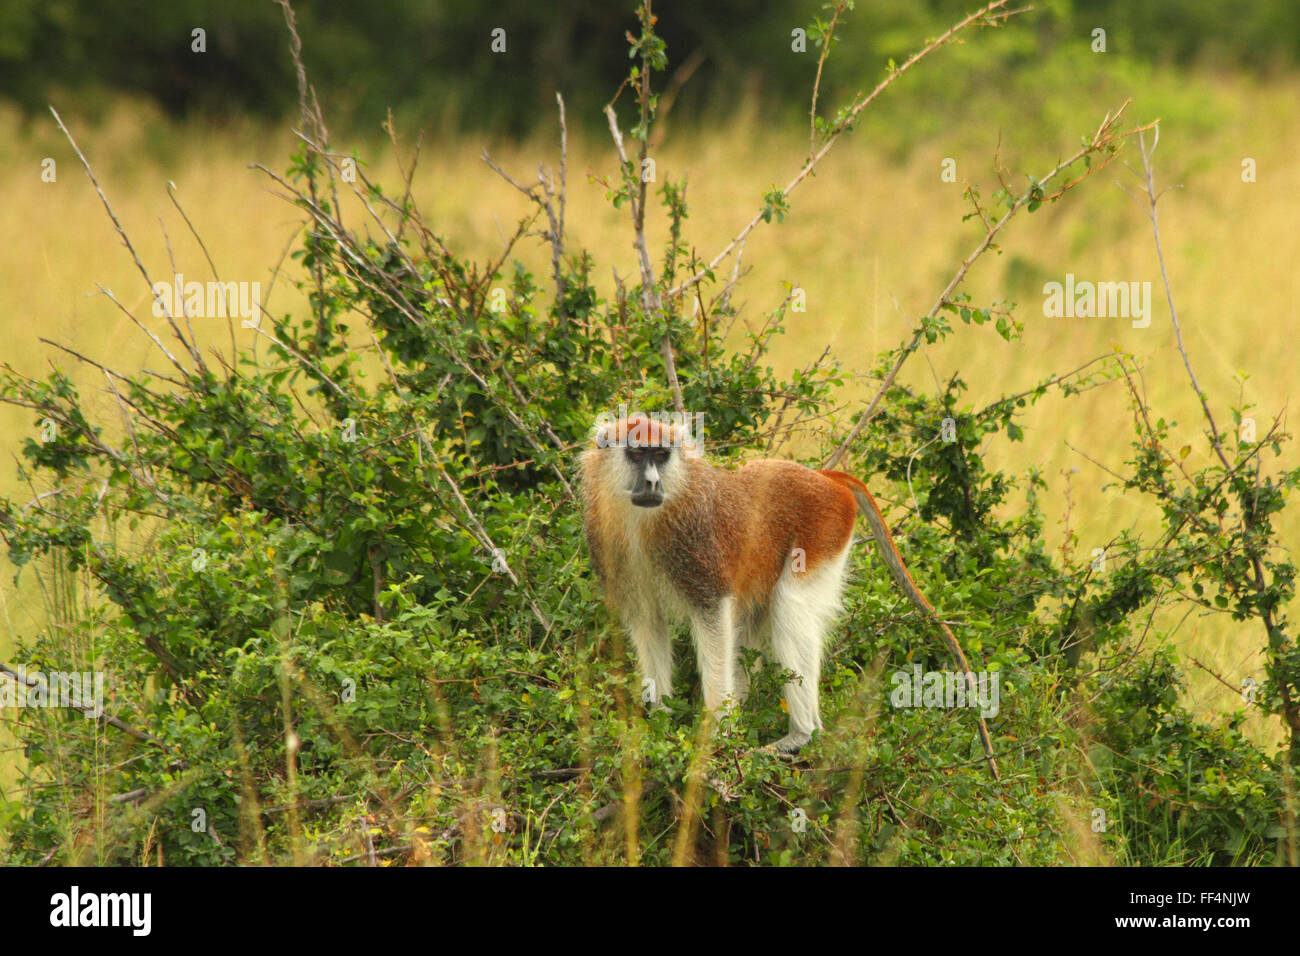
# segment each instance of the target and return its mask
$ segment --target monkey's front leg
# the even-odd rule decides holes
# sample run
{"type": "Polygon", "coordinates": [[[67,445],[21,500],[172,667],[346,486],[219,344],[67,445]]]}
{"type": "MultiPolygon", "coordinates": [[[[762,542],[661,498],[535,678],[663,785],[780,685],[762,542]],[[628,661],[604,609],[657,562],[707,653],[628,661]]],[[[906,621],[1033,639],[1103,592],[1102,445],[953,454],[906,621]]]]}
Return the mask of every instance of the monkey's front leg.
{"type": "Polygon", "coordinates": [[[691,626],[706,707],[713,710],[732,705],[736,702],[735,670],[736,666],[737,639],[732,598],[723,598],[715,607],[691,612],[691,626]]]}
{"type": "Polygon", "coordinates": [[[659,706],[662,697],[672,696],[672,645],[671,632],[660,614],[652,612],[642,612],[632,618],[629,624],[629,632],[636,651],[638,670],[642,680],[642,699],[648,709],[659,706]]]}

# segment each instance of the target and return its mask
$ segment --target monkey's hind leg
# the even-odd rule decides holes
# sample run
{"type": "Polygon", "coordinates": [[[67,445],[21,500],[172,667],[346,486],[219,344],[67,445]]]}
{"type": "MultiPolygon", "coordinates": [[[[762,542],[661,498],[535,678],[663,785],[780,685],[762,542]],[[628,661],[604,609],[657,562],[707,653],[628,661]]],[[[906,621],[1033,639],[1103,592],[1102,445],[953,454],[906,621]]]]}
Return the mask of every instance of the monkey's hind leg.
{"type": "Polygon", "coordinates": [[[771,622],[772,654],[776,661],[797,676],[783,686],[789,717],[789,733],[769,746],[778,752],[795,753],[809,742],[814,731],[822,729],[819,702],[819,683],[824,637],[839,607],[845,566],[848,552],[848,548],[824,564],[811,570],[797,572],[787,567],[774,592],[771,622]]]}

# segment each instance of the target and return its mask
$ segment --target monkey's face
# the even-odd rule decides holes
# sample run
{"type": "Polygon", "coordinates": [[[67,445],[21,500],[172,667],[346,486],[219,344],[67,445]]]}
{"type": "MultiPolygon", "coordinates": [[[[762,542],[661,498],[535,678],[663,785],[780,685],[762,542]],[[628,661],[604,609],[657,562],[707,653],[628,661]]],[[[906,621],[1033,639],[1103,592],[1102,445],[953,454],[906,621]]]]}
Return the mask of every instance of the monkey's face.
{"type": "Polygon", "coordinates": [[[622,448],[629,481],[628,489],[633,506],[652,508],[662,505],[665,499],[665,478],[672,469],[673,449],[669,447],[637,445],[630,443],[622,448]]]}
{"type": "Polygon", "coordinates": [[[643,415],[598,424],[593,436],[596,447],[593,451],[599,461],[600,481],[607,493],[640,509],[653,509],[662,505],[680,491],[686,480],[687,459],[698,454],[695,440],[674,426],[643,415]]]}

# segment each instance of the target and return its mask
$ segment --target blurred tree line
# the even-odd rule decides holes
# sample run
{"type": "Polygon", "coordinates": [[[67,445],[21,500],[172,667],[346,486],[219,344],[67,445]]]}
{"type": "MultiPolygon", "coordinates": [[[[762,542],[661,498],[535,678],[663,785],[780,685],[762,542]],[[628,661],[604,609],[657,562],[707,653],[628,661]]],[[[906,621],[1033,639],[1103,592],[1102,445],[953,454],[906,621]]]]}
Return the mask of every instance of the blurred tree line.
{"type": "MultiPolygon", "coordinates": [[[[391,106],[400,118],[439,119],[517,134],[553,117],[555,90],[563,92],[577,121],[600,123],[599,108],[616,89],[627,68],[624,32],[632,26],[634,1],[576,0],[554,5],[525,0],[299,0],[295,7],[309,73],[336,120],[374,126],[391,106]],[[505,29],[505,52],[491,52],[492,30],[505,29]]],[[[31,113],[74,96],[91,110],[118,91],[147,96],[173,116],[248,113],[275,118],[296,108],[297,95],[281,8],[268,0],[3,0],[0,4],[0,95],[31,113]],[[193,52],[192,30],[204,29],[206,52],[193,52]]],[[[1093,28],[1106,28],[1109,51],[1157,64],[1201,64],[1259,71],[1290,67],[1300,58],[1300,5],[1291,0],[1256,0],[1244,5],[1211,0],[1039,0],[1038,11],[1016,22],[1032,41],[1019,47],[1021,60],[1065,43],[1087,44],[1093,28]]],[[[791,32],[821,14],[821,0],[658,0],[655,9],[677,81],[685,80],[673,108],[703,121],[727,114],[747,97],[757,96],[766,110],[803,116],[818,52],[809,38],[806,55],[793,54],[791,32]]],[[[850,41],[822,87],[831,97],[875,82],[889,58],[902,62],[919,36],[934,35],[979,4],[974,0],[876,0],[861,3],[840,34],[850,41]]],[[[947,95],[961,97],[959,83],[947,95]]]]}

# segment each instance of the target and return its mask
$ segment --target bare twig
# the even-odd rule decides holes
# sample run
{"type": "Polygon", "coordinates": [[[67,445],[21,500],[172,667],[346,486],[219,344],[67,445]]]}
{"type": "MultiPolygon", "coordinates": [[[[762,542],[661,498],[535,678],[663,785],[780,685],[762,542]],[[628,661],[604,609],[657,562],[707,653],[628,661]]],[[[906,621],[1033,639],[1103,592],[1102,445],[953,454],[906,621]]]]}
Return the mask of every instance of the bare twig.
{"type": "MultiPolygon", "coordinates": [[[[950,297],[962,282],[973,265],[990,247],[996,237],[1013,217],[1031,201],[1047,201],[1060,195],[1086,178],[1106,167],[1114,158],[1114,152],[1102,162],[1091,165],[1083,175],[1062,187],[1057,193],[1039,198],[1032,189],[1017,198],[1002,217],[986,229],[985,235],[961,264],[947,285],[931,307],[918,323],[909,342],[904,346],[870,402],[835,452],[824,463],[822,468],[834,468],[866,425],[874,416],[885,394],[892,385],[906,360],[919,346],[929,323],[949,301],[950,297]]],[[[1128,105],[1127,101],[1117,110],[1106,114],[1097,130],[1083,147],[1070,157],[1060,162],[1048,173],[1036,181],[1040,187],[1054,180],[1064,171],[1086,156],[1115,147],[1123,140],[1150,128],[1151,124],[1120,133],[1115,128],[1128,105]]]]}
{"type": "MultiPolygon", "coordinates": [[[[629,195],[634,228],[634,246],[637,252],[642,282],[642,301],[647,317],[657,316],[663,311],[662,300],[656,281],[645,238],[644,225],[645,184],[643,175],[637,175],[637,170],[630,166],[616,114],[612,106],[605,106],[605,112],[620,162],[626,186],[630,177],[635,176],[640,181],[639,196],[629,195]]],[[[668,384],[673,396],[676,410],[684,414],[685,410],[681,387],[677,375],[674,355],[670,336],[665,335],[660,343],[668,384]]],[[[643,160],[646,145],[643,140],[643,160]]]]}
{"type": "MultiPolygon", "coordinates": [[[[1221,436],[1208,402],[1207,396],[1200,386],[1191,365],[1182,337],[1160,239],[1157,208],[1160,195],[1156,190],[1151,159],[1159,142],[1159,129],[1157,124],[1150,150],[1146,145],[1144,135],[1138,134],[1143,163],[1144,183],[1153,237],[1177,345],[1190,381],[1200,403],[1209,431],[1210,440],[1215,453],[1225,470],[1225,478],[1234,473],[1234,467],[1229,461],[1223,448],[1221,436]]],[[[1281,700],[1282,715],[1290,731],[1292,754],[1300,752],[1300,707],[1294,698],[1286,675],[1279,672],[1276,682],[1281,700]]],[[[1270,649],[1276,661],[1283,650],[1285,639],[1273,609],[1264,599],[1259,604],[1259,613],[1265,628],[1270,649]]],[[[1267,585],[1264,565],[1259,550],[1252,547],[1249,554],[1255,592],[1262,598],[1266,597],[1267,585]]],[[[1242,514],[1243,534],[1248,536],[1255,527],[1243,505],[1242,514]]]]}
{"type": "MultiPolygon", "coordinates": [[[[73,708],[96,719],[102,724],[114,727],[136,740],[154,744],[166,751],[166,746],[160,739],[149,733],[132,727],[113,715],[103,712],[96,715],[90,713],[95,709],[93,705],[82,705],[70,704],[73,708]]],[[[33,687],[40,683],[37,679],[31,678],[25,673],[0,662],[0,673],[25,687],[33,687]]]]}
{"type": "MultiPolygon", "coordinates": [[[[846,109],[844,122],[810,158],[781,192],[782,197],[787,197],[812,171],[829,152],[865,108],[917,63],[951,41],[960,32],[977,21],[991,23],[995,19],[1006,19],[1025,10],[1010,11],[992,16],[1010,1],[994,0],[956,24],[911,57],[877,85],[869,94],[855,101],[846,109]]],[[[669,291],[668,296],[674,297],[708,275],[740,245],[754,228],[763,221],[766,209],[761,209],[707,266],[669,291]]]]}
{"type": "MultiPolygon", "coordinates": [[[[66,127],[57,111],[51,105],[50,110],[54,117],[59,128],[68,140],[83,166],[115,228],[123,243],[130,253],[137,268],[149,288],[152,297],[154,283],[114,212],[87,159],[66,127]]],[[[193,346],[187,341],[174,321],[171,309],[165,309],[165,315],[175,335],[189,350],[193,346]]],[[[158,338],[150,330],[144,329],[188,379],[189,374],[162,345],[158,338]]],[[[143,330],[144,328],[129,311],[117,303],[143,330]]],[[[101,285],[101,290],[112,297],[101,285]]]]}
{"type": "MultiPolygon", "coordinates": [[[[1241,694],[1243,688],[1240,686],[1235,686],[1225,679],[1216,671],[1199,660],[1189,655],[1188,659],[1193,665],[1204,671],[1235,694],[1241,694]]],[[[1243,696],[1244,703],[1252,704],[1255,702],[1248,699],[1243,696]]]]}
{"type": "Polygon", "coordinates": [[[1147,213],[1152,225],[1154,242],[1178,350],[1209,427],[1212,445],[1219,459],[1226,469],[1231,470],[1231,466],[1222,447],[1219,431],[1205,393],[1200,386],[1192,367],[1181,334],[1181,329],[1173,299],[1171,286],[1168,276],[1159,233],[1157,206],[1159,196],[1156,192],[1151,158],[1157,148],[1159,140],[1159,128],[1156,124],[1150,149],[1146,146],[1144,133],[1139,132],[1139,142],[1143,163],[1144,184],[1149,207],[1147,213]]]}
{"type": "Polygon", "coordinates": [[[823,67],[831,49],[833,36],[839,18],[847,6],[845,0],[837,0],[831,21],[823,36],[822,50],[818,60],[815,79],[811,96],[810,117],[809,158],[811,159],[815,152],[816,140],[816,112],[823,67]]]}
{"type": "MultiPolygon", "coordinates": [[[[168,196],[189,229],[191,234],[202,250],[214,278],[217,282],[222,283],[214,261],[204,241],[185,211],[175,196],[176,187],[174,182],[168,181],[168,196]]],[[[234,374],[234,364],[237,360],[237,352],[234,327],[234,317],[227,308],[227,322],[231,348],[231,374],[234,374]]]]}

